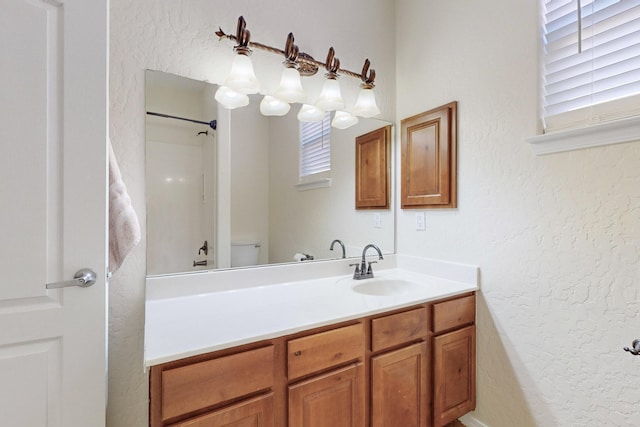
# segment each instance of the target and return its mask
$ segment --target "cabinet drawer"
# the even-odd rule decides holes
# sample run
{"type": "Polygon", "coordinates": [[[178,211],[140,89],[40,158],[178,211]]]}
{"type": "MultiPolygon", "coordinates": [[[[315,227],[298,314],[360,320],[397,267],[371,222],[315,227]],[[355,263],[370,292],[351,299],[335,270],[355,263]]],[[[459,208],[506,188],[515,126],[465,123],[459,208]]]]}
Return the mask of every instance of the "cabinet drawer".
{"type": "Polygon", "coordinates": [[[413,310],[372,320],[372,340],[371,345],[374,352],[426,337],[428,332],[428,323],[427,309],[424,307],[413,310]]]}
{"type": "Polygon", "coordinates": [[[348,326],[288,341],[288,377],[290,381],[314,372],[320,371],[352,361],[363,358],[364,350],[364,335],[362,323],[348,326]]]}
{"type": "Polygon", "coordinates": [[[273,387],[274,377],[274,346],[269,346],[262,348],[248,351],[163,371],[161,380],[162,392],[162,419],[166,420],[223,402],[273,387]]]}
{"type": "Polygon", "coordinates": [[[268,395],[263,396],[246,401],[193,418],[176,424],[172,424],[171,427],[201,427],[241,425],[260,427],[274,427],[273,393],[268,395]]]}
{"type": "Polygon", "coordinates": [[[475,322],[475,295],[471,295],[464,297],[434,304],[433,309],[433,331],[436,333],[475,322]]]}

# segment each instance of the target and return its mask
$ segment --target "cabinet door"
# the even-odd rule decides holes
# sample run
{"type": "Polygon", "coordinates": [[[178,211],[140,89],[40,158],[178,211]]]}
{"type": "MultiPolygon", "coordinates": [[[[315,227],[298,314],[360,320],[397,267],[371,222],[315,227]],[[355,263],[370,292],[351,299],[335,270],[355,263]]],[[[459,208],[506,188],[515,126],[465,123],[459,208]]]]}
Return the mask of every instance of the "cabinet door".
{"type": "Polygon", "coordinates": [[[422,342],[372,358],[372,427],[426,427],[428,418],[428,382],[427,343],[422,342]]]}
{"type": "Polygon", "coordinates": [[[433,350],[434,354],[434,416],[435,426],[443,426],[472,410],[475,409],[475,326],[469,326],[462,329],[439,336],[434,338],[433,350]]]}
{"type": "Polygon", "coordinates": [[[289,387],[289,427],[364,427],[364,413],[365,409],[363,371],[363,364],[355,364],[305,381],[289,387]]]}
{"type": "Polygon", "coordinates": [[[263,396],[238,403],[189,420],[172,425],[171,427],[274,427],[273,400],[273,394],[263,396]]]}

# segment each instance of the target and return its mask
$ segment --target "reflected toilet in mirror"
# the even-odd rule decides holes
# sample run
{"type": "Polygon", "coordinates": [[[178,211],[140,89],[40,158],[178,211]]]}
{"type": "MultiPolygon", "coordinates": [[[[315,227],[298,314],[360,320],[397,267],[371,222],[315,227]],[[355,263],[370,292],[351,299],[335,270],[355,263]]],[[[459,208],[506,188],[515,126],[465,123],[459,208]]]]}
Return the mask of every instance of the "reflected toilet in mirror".
{"type": "Polygon", "coordinates": [[[260,244],[258,243],[247,243],[231,242],[231,267],[242,267],[258,265],[259,258],[260,244]]]}

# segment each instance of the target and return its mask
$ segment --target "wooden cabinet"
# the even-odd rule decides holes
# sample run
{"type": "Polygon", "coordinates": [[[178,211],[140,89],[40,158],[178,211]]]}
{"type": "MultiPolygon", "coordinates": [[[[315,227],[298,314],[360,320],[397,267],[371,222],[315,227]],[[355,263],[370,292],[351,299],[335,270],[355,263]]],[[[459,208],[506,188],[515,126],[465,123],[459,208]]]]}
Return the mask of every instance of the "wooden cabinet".
{"type": "Polygon", "coordinates": [[[429,332],[427,307],[421,307],[412,310],[373,319],[371,323],[371,347],[373,354],[371,358],[371,427],[393,427],[401,425],[407,427],[426,427],[429,417],[428,411],[430,374],[428,363],[428,351],[427,340],[429,332]]]}
{"type": "Polygon", "coordinates": [[[371,427],[393,427],[397,426],[410,427],[427,427],[428,415],[428,387],[427,342],[422,342],[377,356],[372,357],[371,408],[371,427]]]}
{"type": "Polygon", "coordinates": [[[364,331],[362,323],[355,324],[290,340],[287,345],[288,351],[288,377],[290,384],[288,388],[288,425],[299,427],[365,427],[364,413],[366,404],[364,390],[365,384],[363,364],[364,360],[364,331]],[[314,376],[301,382],[291,384],[291,382],[310,375],[314,376]],[[328,373],[317,374],[331,369],[328,373]],[[345,367],[345,363],[351,363],[345,367]]]}
{"type": "Polygon", "coordinates": [[[414,341],[426,338],[429,330],[427,307],[421,307],[413,310],[373,319],[371,322],[372,326],[372,351],[376,352],[414,341]]]}
{"type": "Polygon", "coordinates": [[[289,416],[288,426],[293,427],[365,427],[364,415],[365,409],[364,378],[363,363],[358,363],[320,375],[290,386],[288,390],[289,416]]]}
{"type": "Polygon", "coordinates": [[[216,411],[220,407],[230,402],[236,402],[240,399],[271,391],[274,385],[274,345],[267,346],[217,357],[187,359],[168,363],[152,368],[150,378],[150,426],[155,427],[173,425],[205,426],[222,425],[210,420],[229,419],[239,416],[248,412],[259,413],[262,420],[257,426],[268,426],[273,425],[272,411],[266,409],[272,406],[272,396],[258,404],[254,403],[248,406],[229,407],[229,411],[216,411]],[[210,417],[201,417],[194,420],[195,424],[177,422],[199,415],[211,410],[213,411],[210,417]]]}
{"type": "Polygon", "coordinates": [[[476,368],[475,359],[475,339],[476,335],[475,324],[475,295],[434,304],[434,331],[436,335],[433,339],[433,407],[434,423],[436,427],[445,425],[470,411],[474,410],[476,404],[475,381],[476,368]]]}
{"type": "Polygon", "coordinates": [[[401,125],[401,205],[402,209],[415,208],[457,208],[457,102],[453,102],[437,108],[402,120],[401,125]]]}
{"type": "Polygon", "coordinates": [[[356,162],[355,169],[356,173],[355,204],[356,209],[388,209],[390,204],[390,158],[391,154],[390,150],[391,126],[387,126],[356,137],[356,162]]]}
{"type": "Polygon", "coordinates": [[[436,334],[449,330],[461,327],[475,322],[475,295],[470,295],[433,304],[433,332],[436,334]]]}
{"type": "Polygon", "coordinates": [[[273,394],[263,396],[238,403],[185,421],[172,424],[172,427],[218,427],[222,426],[227,427],[275,427],[273,412],[273,394]]]}
{"type": "Polygon", "coordinates": [[[150,427],[161,427],[441,427],[475,408],[475,295],[467,294],[462,296],[420,305],[247,345],[153,366],[150,375],[150,427]]]}
{"type": "Polygon", "coordinates": [[[353,361],[362,361],[364,354],[364,332],[362,323],[351,325],[291,340],[288,343],[288,379],[292,381],[315,372],[321,371],[353,361]]]}

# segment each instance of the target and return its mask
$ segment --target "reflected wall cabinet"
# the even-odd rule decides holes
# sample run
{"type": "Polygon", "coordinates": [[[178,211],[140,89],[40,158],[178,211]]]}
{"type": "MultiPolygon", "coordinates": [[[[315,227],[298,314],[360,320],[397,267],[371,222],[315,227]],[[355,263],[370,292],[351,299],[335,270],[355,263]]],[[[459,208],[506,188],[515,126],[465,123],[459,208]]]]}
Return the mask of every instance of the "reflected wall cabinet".
{"type": "Polygon", "coordinates": [[[388,209],[390,205],[390,148],[391,126],[387,126],[356,137],[356,194],[355,201],[356,209],[388,209]]]}
{"type": "Polygon", "coordinates": [[[405,119],[401,120],[401,205],[403,209],[412,208],[457,208],[457,101],[437,108],[405,119]]]}

